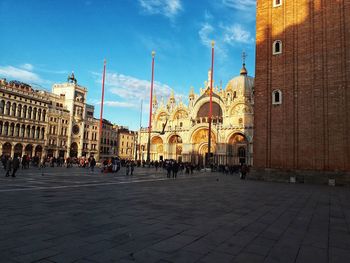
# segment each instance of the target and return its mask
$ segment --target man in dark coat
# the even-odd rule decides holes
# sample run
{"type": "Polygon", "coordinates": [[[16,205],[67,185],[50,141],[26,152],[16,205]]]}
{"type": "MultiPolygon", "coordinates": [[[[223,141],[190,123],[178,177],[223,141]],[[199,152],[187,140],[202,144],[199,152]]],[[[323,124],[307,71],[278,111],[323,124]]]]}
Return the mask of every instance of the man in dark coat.
{"type": "Polygon", "coordinates": [[[179,164],[175,161],[173,164],[172,169],[173,174],[173,178],[176,179],[179,168],[179,164]]]}
{"type": "Polygon", "coordinates": [[[12,167],[13,165],[12,177],[16,177],[15,175],[20,166],[20,161],[18,157],[15,157],[13,160],[13,162],[12,167]]]}
{"type": "Polygon", "coordinates": [[[6,164],[6,177],[9,177],[12,169],[12,158],[10,157],[8,157],[6,164]]]}

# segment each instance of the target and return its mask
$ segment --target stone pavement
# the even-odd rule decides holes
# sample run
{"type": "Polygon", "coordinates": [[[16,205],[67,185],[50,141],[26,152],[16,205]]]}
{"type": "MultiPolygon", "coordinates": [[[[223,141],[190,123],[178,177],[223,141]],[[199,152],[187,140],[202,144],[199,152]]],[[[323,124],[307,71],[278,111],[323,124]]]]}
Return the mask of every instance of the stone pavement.
{"type": "Polygon", "coordinates": [[[181,175],[176,180],[164,178],[164,174],[153,169],[138,169],[134,177],[125,177],[122,171],[116,175],[110,174],[91,173],[87,170],[78,168],[45,168],[43,172],[37,169],[19,172],[17,178],[4,178],[2,169],[0,183],[0,262],[216,262],[285,262],[350,262],[350,188],[307,185],[298,185],[239,180],[236,176],[225,176],[213,173],[198,173],[190,177],[181,175]]]}

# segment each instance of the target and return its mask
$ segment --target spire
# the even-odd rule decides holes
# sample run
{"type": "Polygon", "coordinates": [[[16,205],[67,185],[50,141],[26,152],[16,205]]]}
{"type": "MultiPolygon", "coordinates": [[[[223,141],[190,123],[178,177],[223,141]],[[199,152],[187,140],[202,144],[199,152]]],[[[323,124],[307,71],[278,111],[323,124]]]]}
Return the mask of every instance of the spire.
{"type": "Polygon", "coordinates": [[[246,75],[248,74],[247,70],[245,66],[245,64],[246,66],[245,61],[247,57],[247,55],[245,51],[243,51],[242,56],[242,61],[243,65],[241,71],[240,70],[240,75],[246,75]]]}
{"type": "Polygon", "coordinates": [[[208,72],[208,80],[207,85],[210,85],[211,81],[211,69],[209,69],[208,72]]]}
{"type": "Polygon", "coordinates": [[[157,97],[155,93],[154,92],[153,100],[153,104],[156,105],[157,103],[157,97]]]}
{"type": "Polygon", "coordinates": [[[190,91],[189,98],[194,98],[194,94],[195,96],[194,92],[194,88],[195,87],[191,86],[190,91]]]}

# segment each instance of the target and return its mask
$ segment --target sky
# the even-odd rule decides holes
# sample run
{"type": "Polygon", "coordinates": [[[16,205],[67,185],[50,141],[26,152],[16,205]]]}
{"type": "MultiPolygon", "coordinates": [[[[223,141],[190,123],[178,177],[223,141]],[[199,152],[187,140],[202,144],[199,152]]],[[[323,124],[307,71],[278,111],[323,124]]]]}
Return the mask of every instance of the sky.
{"type": "Polygon", "coordinates": [[[173,89],[177,99],[187,103],[190,89],[193,86],[197,94],[207,78],[211,63],[211,40],[215,41],[214,79],[216,85],[226,86],[229,80],[238,75],[242,65],[242,51],[247,53],[246,62],[249,76],[254,76],[255,67],[255,0],[66,0],[0,0],[0,78],[23,81],[38,89],[44,89],[50,91],[53,84],[66,82],[69,73],[74,72],[80,86],[88,88],[87,103],[95,105],[95,117],[99,118],[101,94],[101,83],[104,59],[107,60],[104,113],[103,117],[119,125],[127,126],[131,129],[137,130],[140,125],[141,101],[143,105],[142,126],[148,127],[149,96],[151,75],[152,50],[156,51],[155,60],[154,90],[159,102],[163,96],[165,102],[173,89]]]}

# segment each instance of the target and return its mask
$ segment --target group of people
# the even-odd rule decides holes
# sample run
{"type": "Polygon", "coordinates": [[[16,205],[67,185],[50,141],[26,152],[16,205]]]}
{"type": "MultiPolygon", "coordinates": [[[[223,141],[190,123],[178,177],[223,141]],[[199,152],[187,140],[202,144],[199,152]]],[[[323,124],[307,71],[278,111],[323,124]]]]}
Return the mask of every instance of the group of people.
{"type": "Polygon", "coordinates": [[[19,157],[15,157],[12,159],[11,157],[3,158],[2,156],[1,160],[3,165],[3,167],[5,171],[5,176],[8,177],[11,175],[12,177],[16,177],[16,173],[20,166],[21,161],[20,161],[19,157]]]}

